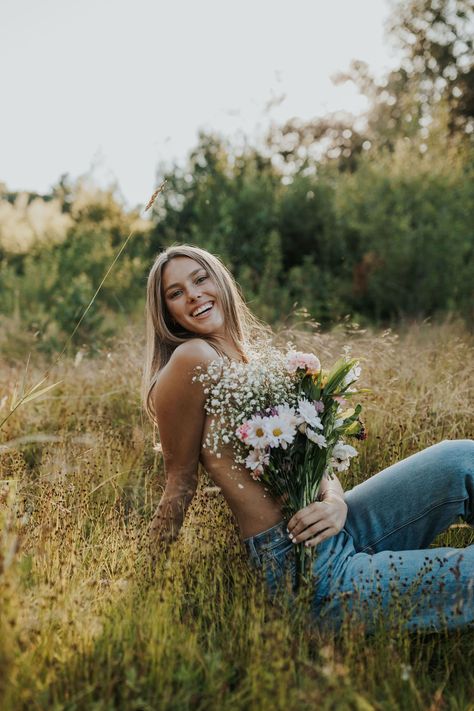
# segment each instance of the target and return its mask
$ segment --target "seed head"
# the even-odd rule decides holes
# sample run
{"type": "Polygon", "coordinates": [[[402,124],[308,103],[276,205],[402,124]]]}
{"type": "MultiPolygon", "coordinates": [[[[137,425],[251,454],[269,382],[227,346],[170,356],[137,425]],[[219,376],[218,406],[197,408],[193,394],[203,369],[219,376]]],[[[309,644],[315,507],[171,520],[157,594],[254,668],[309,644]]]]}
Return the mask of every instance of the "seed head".
{"type": "Polygon", "coordinates": [[[153,205],[159,193],[162,192],[167,181],[165,179],[160,185],[153,193],[151,197],[144,210],[144,212],[147,212],[153,205]]]}

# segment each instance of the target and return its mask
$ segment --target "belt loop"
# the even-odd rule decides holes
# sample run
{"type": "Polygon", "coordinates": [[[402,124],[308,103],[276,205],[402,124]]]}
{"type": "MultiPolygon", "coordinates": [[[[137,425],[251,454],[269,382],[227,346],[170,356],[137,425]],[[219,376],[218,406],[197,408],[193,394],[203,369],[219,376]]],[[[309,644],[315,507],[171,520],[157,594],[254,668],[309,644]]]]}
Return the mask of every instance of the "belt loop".
{"type": "Polygon", "coordinates": [[[262,564],[254,542],[253,538],[251,538],[246,541],[246,544],[248,548],[249,553],[252,559],[257,567],[262,567],[262,564]]]}

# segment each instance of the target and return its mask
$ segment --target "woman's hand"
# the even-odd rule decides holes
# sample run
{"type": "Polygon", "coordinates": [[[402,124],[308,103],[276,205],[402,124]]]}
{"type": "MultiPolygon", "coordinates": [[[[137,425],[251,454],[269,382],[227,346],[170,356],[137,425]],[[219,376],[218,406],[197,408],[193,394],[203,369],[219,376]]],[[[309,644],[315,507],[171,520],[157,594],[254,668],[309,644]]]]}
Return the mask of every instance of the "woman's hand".
{"type": "Polygon", "coordinates": [[[342,496],[331,491],[323,494],[323,499],[312,503],[297,512],[290,520],[287,527],[293,543],[305,542],[306,546],[314,546],[340,532],[346,521],[348,508],[342,496]]]}

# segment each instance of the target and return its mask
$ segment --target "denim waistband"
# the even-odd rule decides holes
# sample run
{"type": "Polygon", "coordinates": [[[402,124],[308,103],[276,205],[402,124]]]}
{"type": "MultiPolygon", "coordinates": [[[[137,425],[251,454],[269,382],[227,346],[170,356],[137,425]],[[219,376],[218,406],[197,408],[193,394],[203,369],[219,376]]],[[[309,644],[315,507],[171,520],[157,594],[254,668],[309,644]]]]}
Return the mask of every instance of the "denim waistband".
{"type": "Polygon", "coordinates": [[[283,520],[272,527],[244,540],[247,551],[250,557],[256,565],[261,566],[261,562],[259,553],[266,550],[270,550],[275,547],[280,543],[284,541],[290,541],[287,531],[287,521],[283,520]]]}

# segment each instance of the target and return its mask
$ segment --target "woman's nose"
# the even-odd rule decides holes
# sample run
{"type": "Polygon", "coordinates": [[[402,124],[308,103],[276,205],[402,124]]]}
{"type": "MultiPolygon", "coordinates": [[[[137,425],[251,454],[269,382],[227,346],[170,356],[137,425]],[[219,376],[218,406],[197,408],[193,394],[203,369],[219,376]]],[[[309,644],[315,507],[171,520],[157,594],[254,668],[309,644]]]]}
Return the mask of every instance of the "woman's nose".
{"type": "Polygon", "coordinates": [[[200,290],[197,286],[193,286],[188,289],[188,297],[191,301],[192,300],[200,298],[200,290]]]}

